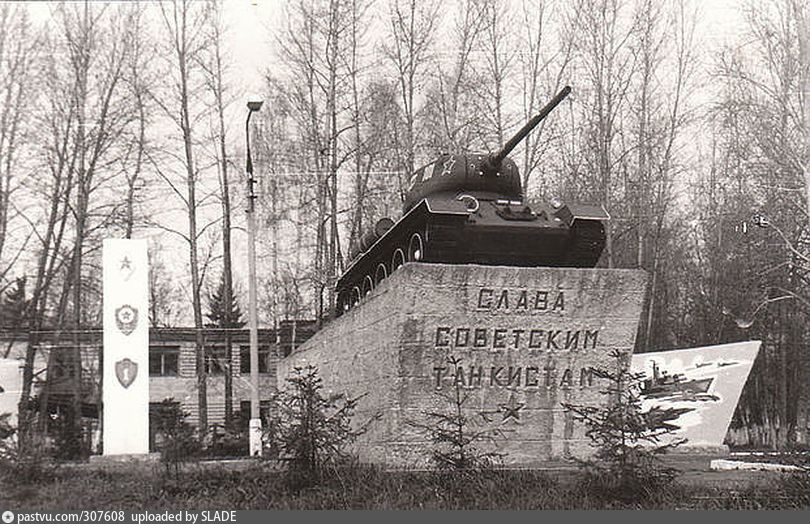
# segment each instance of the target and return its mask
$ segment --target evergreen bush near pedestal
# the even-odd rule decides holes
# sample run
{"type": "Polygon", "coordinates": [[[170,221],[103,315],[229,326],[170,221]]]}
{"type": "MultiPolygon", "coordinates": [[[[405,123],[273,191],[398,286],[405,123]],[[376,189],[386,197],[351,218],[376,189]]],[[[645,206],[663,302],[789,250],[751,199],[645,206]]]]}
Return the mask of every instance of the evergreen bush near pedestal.
{"type": "MultiPolygon", "coordinates": [[[[430,457],[433,464],[438,470],[471,471],[486,469],[501,463],[504,454],[493,451],[486,451],[481,448],[482,444],[493,441],[502,433],[496,428],[489,427],[488,413],[479,413],[482,424],[476,425],[469,415],[465,413],[464,407],[470,396],[462,390],[458,380],[454,380],[452,389],[448,392],[438,389],[434,393],[440,398],[446,409],[423,412],[426,422],[409,422],[410,425],[425,432],[433,445],[430,451],[430,457]]],[[[453,355],[446,360],[454,370],[461,366],[461,360],[453,355]]]]}
{"type": "Polygon", "coordinates": [[[359,427],[353,427],[352,421],[359,398],[349,398],[343,394],[324,395],[322,381],[315,366],[308,365],[304,367],[295,367],[291,376],[286,378],[287,387],[278,392],[274,398],[275,416],[269,419],[265,432],[265,456],[276,459],[285,464],[288,486],[295,490],[319,484],[323,481],[325,473],[330,469],[352,461],[346,447],[368,428],[368,423],[359,427]]]}
{"type": "Polygon", "coordinates": [[[687,441],[683,439],[662,438],[670,435],[679,428],[673,422],[683,413],[683,409],[653,407],[645,412],[642,408],[640,386],[643,375],[629,371],[629,354],[614,350],[611,354],[615,364],[613,369],[591,369],[594,376],[607,382],[607,388],[601,392],[607,397],[608,402],[602,406],[562,404],[565,409],[574,414],[575,420],[585,425],[587,436],[596,450],[593,458],[580,461],[584,471],[583,486],[595,495],[619,499],[626,502],[656,496],[672,485],[679,472],[675,469],[667,466],[661,461],[662,454],[687,441]]]}

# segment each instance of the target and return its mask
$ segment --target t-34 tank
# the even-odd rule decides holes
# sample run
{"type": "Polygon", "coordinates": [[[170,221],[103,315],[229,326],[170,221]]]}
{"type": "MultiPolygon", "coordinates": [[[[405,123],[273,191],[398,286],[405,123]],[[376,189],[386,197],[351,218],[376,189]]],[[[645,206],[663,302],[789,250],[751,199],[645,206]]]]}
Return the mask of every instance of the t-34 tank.
{"type": "Polygon", "coordinates": [[[374,229],[363,236],[357,249],[349,253],[350,264],[336,285],[336,314],[340,315],[358,304],[382,280],[407,262],[501,265],[513,266],[592,267],[596,265],[605,244],[605,222],[610,218],[602,206],[564,204],[555,200],[549,204],[530,207],[525,204],[517,165],[507,156],[570,92],[570,87],[566,87],[499,150],[493,154],[445,154],[413,173],[404,204],[403,215],[396,223],[388,218],[378,221],[374,229]]]}

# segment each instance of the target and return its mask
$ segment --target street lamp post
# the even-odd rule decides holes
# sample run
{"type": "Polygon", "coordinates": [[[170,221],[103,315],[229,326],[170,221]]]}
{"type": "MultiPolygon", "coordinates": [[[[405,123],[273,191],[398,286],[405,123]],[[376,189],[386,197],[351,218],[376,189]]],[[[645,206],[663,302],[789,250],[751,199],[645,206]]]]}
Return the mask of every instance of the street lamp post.
{"type": "Polygon", "coordinates": [[[246,168],[248,205],[247,209],[249,286],[249,321],[250,343],[250,378],[251,386],[249,436],[249,450],[250,456],[262,456],[262,424],[260,414],[259,383],[258,331],[256,287],[256,265],[255,244],[256,240],[255,209],[255,183],[250,148],[250,131],[249,124],[252,113],[260,110],[263,101],[248,101],[247,106],[249,110],[246,121],[246,168]]]}

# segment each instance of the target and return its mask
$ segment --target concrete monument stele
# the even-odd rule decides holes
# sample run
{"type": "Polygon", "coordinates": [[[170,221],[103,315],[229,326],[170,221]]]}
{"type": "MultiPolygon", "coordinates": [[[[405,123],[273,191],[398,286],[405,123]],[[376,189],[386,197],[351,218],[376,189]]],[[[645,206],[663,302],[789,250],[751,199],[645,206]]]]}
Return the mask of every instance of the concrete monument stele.
{"type": "Polygon", "coordinates": [[[116,239],[104,239],[103,247],[103,455],[128,455],[147,454],[149,450],[149,378],[148,345],[149,337],[147,313],[148,309],[148,261],[146,240],[116,239]]]}
{"type": "Polygon", "coordinates": [[[356,421],[376,418],[355,445],[361,460],[396,466],[422,466],[429,460],[431,444],[423,428],[429,412],[449,412],[453,407],[446,399],[457,388],[468,399],[462,407],[475,429],[492,430],[496,440],[480,443],[504,454],[504,464],[530,465],[564,457],[589,455],[593,452],[582,429],[560,403],[605,404],[604,385],[592,373],[591,368],[616,365],[609,353],[613,350],[632,352],[647,279],[643,270],[571,269],[408,263],[380,283],[359,305],[328,324],[278,366],[279,388],[296,366],[316,365],[327,390],[353,397],[365,395],[359,400],[356,421]]]}
{"type": "Polygon", "coordinates": [[[673,422],[679,428],[672,433],[661,437],[661,444],[675,440],[687,440],[677,449],[683,452],[697,449],[709,451],[725,450],[724,440],[744,386],[752,368],[761,345],[761,341],[747,341],[718,345],[638,354],[632,356],[631,371],[641,376],[639,389],[643,410],[655,407],[677,409],[681,414],[673,422]]]}

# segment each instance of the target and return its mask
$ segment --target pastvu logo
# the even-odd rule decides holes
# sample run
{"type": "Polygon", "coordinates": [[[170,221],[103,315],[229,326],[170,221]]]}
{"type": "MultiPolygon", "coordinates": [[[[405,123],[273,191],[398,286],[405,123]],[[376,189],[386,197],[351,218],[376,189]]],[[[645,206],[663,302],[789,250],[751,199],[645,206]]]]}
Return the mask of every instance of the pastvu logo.
{"type": "Polygon", "coordinates": [[[14,520],[14,513],[11,511],[6,510],[2,514],[2,519],[3,523],[8,524],[12,523],[14,520]]]}

